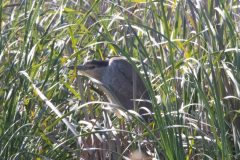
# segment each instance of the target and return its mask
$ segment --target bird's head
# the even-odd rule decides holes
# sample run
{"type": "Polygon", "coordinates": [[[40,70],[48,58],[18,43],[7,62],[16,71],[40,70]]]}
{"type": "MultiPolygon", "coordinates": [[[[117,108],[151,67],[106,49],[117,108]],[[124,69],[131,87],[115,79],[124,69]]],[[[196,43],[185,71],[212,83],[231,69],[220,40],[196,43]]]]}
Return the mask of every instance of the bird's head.
{"type": "MultiPolygon", "coordinates": [[[[110,61],[108,61],[93,60],[85,62],[83,65],[76,66],[76,69],[80,74],[85,76],[88,77],[95,79],[99,81],[101,81],[103,77],[105,72],[107,69],[109,62],[110,61]]],[[[68,68],[73,69],[75,68],[75,66],[71,66],[68,68]]]]}

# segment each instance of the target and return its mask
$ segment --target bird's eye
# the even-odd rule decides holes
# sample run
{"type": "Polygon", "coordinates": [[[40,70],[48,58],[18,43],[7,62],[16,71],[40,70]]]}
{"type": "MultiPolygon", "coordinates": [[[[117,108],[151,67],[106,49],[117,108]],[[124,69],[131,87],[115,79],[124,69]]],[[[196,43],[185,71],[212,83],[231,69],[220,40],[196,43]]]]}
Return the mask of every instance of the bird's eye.
{"type": "Polygon", "coordinates": [[[91,66],[92,69],[96,68],[94,67],[96,66],[91,66]]]}
{"type": "Polygon", "coordinates": [[[88,68],[90,69],[94,69],[96,67],[93,65],[89,65],[88,68]]]}

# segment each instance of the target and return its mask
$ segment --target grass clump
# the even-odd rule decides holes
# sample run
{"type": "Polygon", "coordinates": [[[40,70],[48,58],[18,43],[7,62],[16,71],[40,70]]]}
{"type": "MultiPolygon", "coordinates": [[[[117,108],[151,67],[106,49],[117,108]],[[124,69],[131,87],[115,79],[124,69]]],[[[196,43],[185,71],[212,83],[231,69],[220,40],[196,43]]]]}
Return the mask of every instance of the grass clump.
{"type": "Polygon", "coordinates": [[[150,158],[164,159],[239,159],[239,132],[240,128],[239,109],[240,104],[239,75],[240,63],[239,48],[239,6],[238,1],[185,1],[130,1],[122,2],[92,0],[86,1],[73,1],[63,0],[49,1],[45,0],[19,1],[12,0],[4,1],[0,0],[0,29],[1,33],[0,44],[0,155],[1,159],[87,159],[91,158],[100,159],[128,159],[135,150],[143,150],[150,158]],[[89,59],[105,59],[110,56],[124,56],[135,68],[140,73],[149,92],[155,113],[153,122],[149,125],[134,118],[131,122],[122,119],[107,111],[104,97],[92,83],[85,78],[76,76],[76,73],[67,69],[70,64],[80,64],[89,59]],[[143,126],[142,131],[138,130],[136,126],[143,126]]]}

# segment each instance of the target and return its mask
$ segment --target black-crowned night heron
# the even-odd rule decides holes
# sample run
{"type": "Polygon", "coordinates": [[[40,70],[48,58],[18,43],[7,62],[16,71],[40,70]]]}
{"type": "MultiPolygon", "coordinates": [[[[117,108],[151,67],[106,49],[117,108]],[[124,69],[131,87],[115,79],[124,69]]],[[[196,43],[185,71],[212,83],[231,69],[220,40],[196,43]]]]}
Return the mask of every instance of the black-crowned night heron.
{"type": "MultiPolygon", "coordinates": [[[[151,109],[151,103],[146,101],[150,99],[146,88],[142,80],[132,66],[125,58],[121,57],[114,57],[104,61],[94,60],[88,61],[82,65],[76,66],[77,71],[79,71],[81,75],[88,77],[93,80],[106,95],[110,102],[118,105],[123,107],[128,110],[134,110],[134,105],[136,105],[136,108],[140,108],[139,114],[147,114],[151,109]]],[[[72,65],[69,69],[75,69],[72,65]]]]}

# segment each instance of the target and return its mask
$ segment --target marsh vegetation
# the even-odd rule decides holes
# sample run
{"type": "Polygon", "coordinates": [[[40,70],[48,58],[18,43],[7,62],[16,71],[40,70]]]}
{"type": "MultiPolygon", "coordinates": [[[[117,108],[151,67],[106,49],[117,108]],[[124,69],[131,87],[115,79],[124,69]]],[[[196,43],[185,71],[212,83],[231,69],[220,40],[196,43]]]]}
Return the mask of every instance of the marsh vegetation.
{"type": "Polygon", "coordinates": [[[0,159],[91,159],[128,159],[134,151],[142,150],[149,159],[189,160],[194,159],[240,159],[240,121],[239,117],[240,101],[240,55],[239,44],[240,16],[239,1],[209,0],[152,1],[138,0],[124,1],[100,0],[0,0],[0,155],[0,159]],[[103,94],[98,89],[87,77],[78,77],[76,73],[66,67],[73,64],[81,64],[90,59],[104,60],[112,56],[125,56],[141,76],[148,90],[153,108],[154,113],[152,123],[143,122],[132,112],[125,112],[133,117],[130,121],[122,116],[118,116],[110,111],[103,94]]]}

